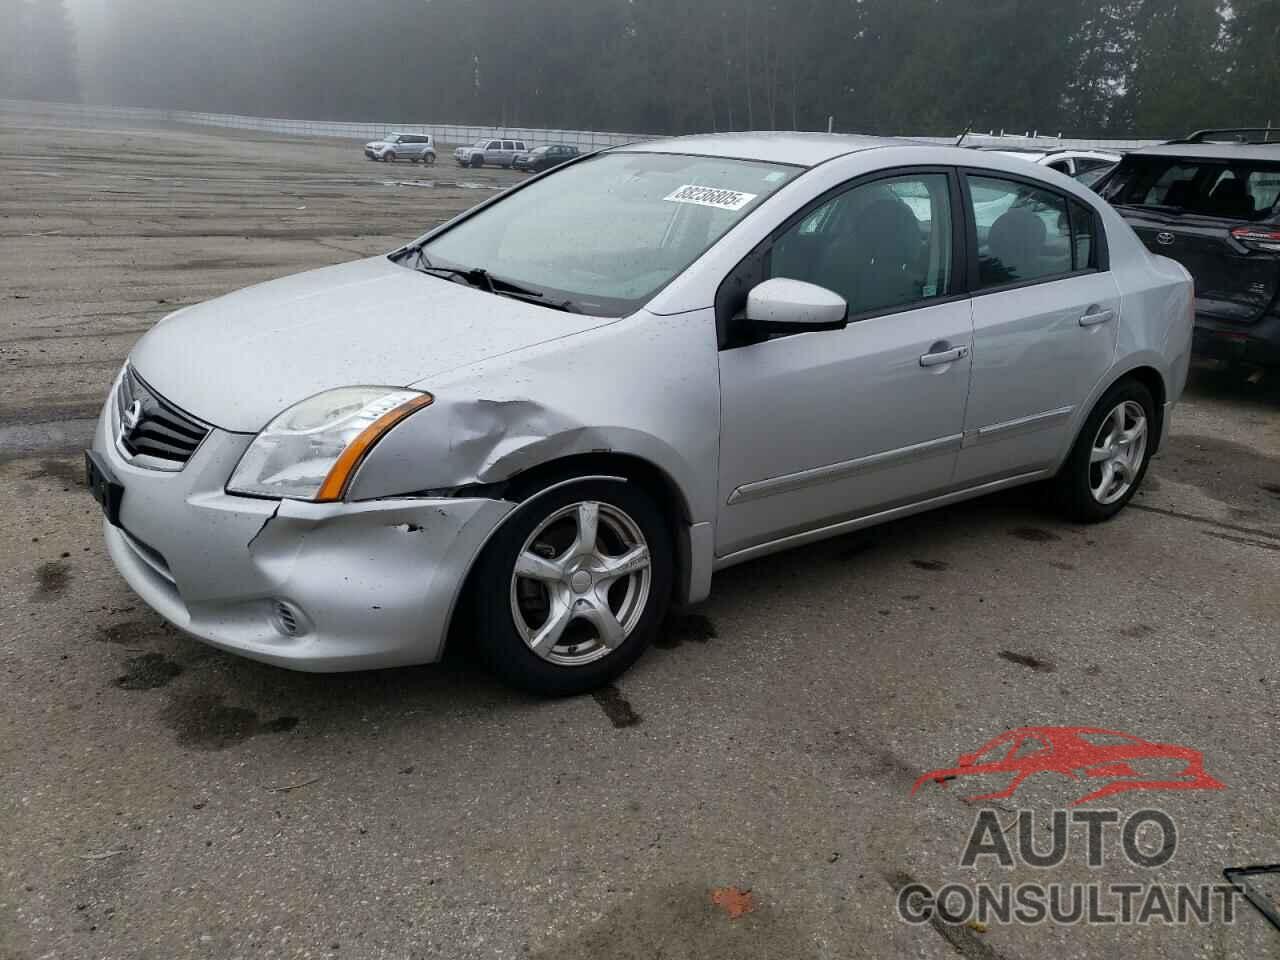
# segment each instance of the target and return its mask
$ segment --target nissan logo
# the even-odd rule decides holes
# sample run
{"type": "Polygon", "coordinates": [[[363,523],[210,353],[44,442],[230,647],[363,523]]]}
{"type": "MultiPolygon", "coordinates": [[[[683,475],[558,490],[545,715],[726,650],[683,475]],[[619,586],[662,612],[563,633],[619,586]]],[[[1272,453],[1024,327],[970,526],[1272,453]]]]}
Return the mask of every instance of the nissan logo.
{"type": "Polygon", "coordinates": [[[121,414],[121,419],[125,434],[130,435],[136,429],[142,418],[143,412],[143,406],[141,400],[134,400],[132,404],[121,414]]]}
{"type": "Polygon", "coordinates": [[[1165,231],[1157,233],[1156,238],[1157,242],[1162,245],[1171,245],[1174,241],[1175,237],[1172,233],[1165,231]]]}

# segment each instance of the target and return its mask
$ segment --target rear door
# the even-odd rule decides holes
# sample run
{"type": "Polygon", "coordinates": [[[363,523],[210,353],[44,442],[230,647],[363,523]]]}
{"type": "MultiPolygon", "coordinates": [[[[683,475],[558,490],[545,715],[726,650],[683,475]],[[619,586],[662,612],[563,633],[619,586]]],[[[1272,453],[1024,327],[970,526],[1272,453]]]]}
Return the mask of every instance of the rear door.
{"type": "Polygon", "coordinates": [[[1133,156],[1126,158],[1105,187],[1104,196],[1117,207],[1151,251],[1180,261],[1194,277],[1197,315],[1220,321],[1247,324],[1256,321],[1280,293],[1280,254],[1246,245],[1232,235],[1232,230],[1256,224],[1275,223],[1280,192],[1280,164],[1154,156],[1133,156]]]}
{"type": "Polygon", "coordinates": [[[1071,440],[1070,429],[1078,407],[1114,362],[1121,304],[1118,286],[1108,269],[1100,219],[1091,206],[1037,181],[1003,173],[969,170],[963,178],[970,256],[970,280],[974,334],[972,382],[964,417],[964,438],[957,465],[956,485],[968,487],[1033,472],[1054,463],[1071,440]]]}

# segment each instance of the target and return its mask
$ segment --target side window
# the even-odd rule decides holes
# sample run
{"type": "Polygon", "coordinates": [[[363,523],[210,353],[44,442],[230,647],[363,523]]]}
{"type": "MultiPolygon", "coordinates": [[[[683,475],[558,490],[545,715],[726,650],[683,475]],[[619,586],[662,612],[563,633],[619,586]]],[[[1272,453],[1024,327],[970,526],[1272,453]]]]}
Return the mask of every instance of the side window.
{"type": "Polygon", "coordinates": [[[513,141],[508,140],[502,142],[502,149],[507,151],[511,151],[515,149],[515,145],[513,141]]]}
{"type": "Polygon", "coordinates": [[[1096,218],[1093,209],[1084,204],[1073,200],[1069,202],[1070,211],[1073,255],[1073,269],[1077,271],[1098,268],[1098,258],[1095,234],[1096,230],[1096,218]]]}
{"type": "Polygon", "coordinates": [[[1250,171],[1246,181],[1247,190],[1257,212],[1268,212],[1280,202],[1280,168],[1264,168],[1250,171]]]}
{"type": "Polygon", "coordinates": [[[948,178],[943,174],[919,174],[874,181],[842,193],[811,212],[776,240],[770,252],[767,277],[785,277],[814,283],[840,294],[848,302],[850,315],[906,305],[945,295],[950,290],[952,249],[952,223],[948,178]]]}
{"type": "Polygon", "coordinates": [[[1050,168],[1067,175],[1071,174],[1070,162],[1067,160],[1062,160],[1047,164],[1050,168]]]}
{"type": "Polygon", "coordinates": [[[488,143],[487,148],[489,150],[501,150],[501,141],[493,140],[488,143]]]}
{"type": "Polygon", "coordinates": [[[1056,193],[1009,180],[969,175],[968,182],[977,236],[979,261],[979,289],[988,288],[1070,273],[1073,269],[1073,253],[1066,198],[1056,193]]]}

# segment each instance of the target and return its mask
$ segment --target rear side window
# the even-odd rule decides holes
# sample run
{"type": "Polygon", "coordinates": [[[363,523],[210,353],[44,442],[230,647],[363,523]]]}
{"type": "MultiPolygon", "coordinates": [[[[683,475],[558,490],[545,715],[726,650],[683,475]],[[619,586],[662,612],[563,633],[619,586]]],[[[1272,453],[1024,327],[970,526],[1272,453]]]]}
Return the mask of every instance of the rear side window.
{"type": "MultiPolygon", "coordinates": [[[[979,252],[979,288],[984,289],[1068,274],[1073,271],[1075,256],[1067,199],[1062,195],[1018,182],[991,177],[969,176],[968,182],[979,252]]],[[[1087,252],[1091,257],[1093,244],[1089,241],[1087,252]]]]}
{"type": "Polygon", "coordinates": [[[1253,221],[1267,219],[1276,213],[1280,189],[1280,164],[1275,164],[1133,156],[1125,159],[1107,186],[1104,196],[1112,203],[1129,206],[1158,208],[1224,219],[1253,221]]]}

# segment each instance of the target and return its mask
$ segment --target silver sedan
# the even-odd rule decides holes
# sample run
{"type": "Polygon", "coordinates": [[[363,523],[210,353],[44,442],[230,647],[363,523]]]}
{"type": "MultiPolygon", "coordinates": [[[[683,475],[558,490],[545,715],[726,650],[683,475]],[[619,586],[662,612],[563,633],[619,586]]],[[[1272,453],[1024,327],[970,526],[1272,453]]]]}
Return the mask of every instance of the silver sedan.
{"type": "Polygon", "coordinates": [[[173,313],[138,342],[107,399],[87,466],[113,562],[140,597],[181,629],[223,649],[289,668],[328,671],[436,661],[449,643],[475,644],[504,679],[541,694],[574,694],[607,682],[634,662],[657,632],[669,606],[706,598],[715,572],[738,562],[1016,485],[1046,480],[1064,510],[1083,523],[1109,519],[1132,498],[1164,436],[1187,373],[1192,331],[1192,281],[1177,262],[1151,255],[1113,210],[1066,176],[1008,157],[886,139],[804,134],[743,134],[651,141],[582,158],[516,186],[393,253],[277,280],[173,313]]]}

